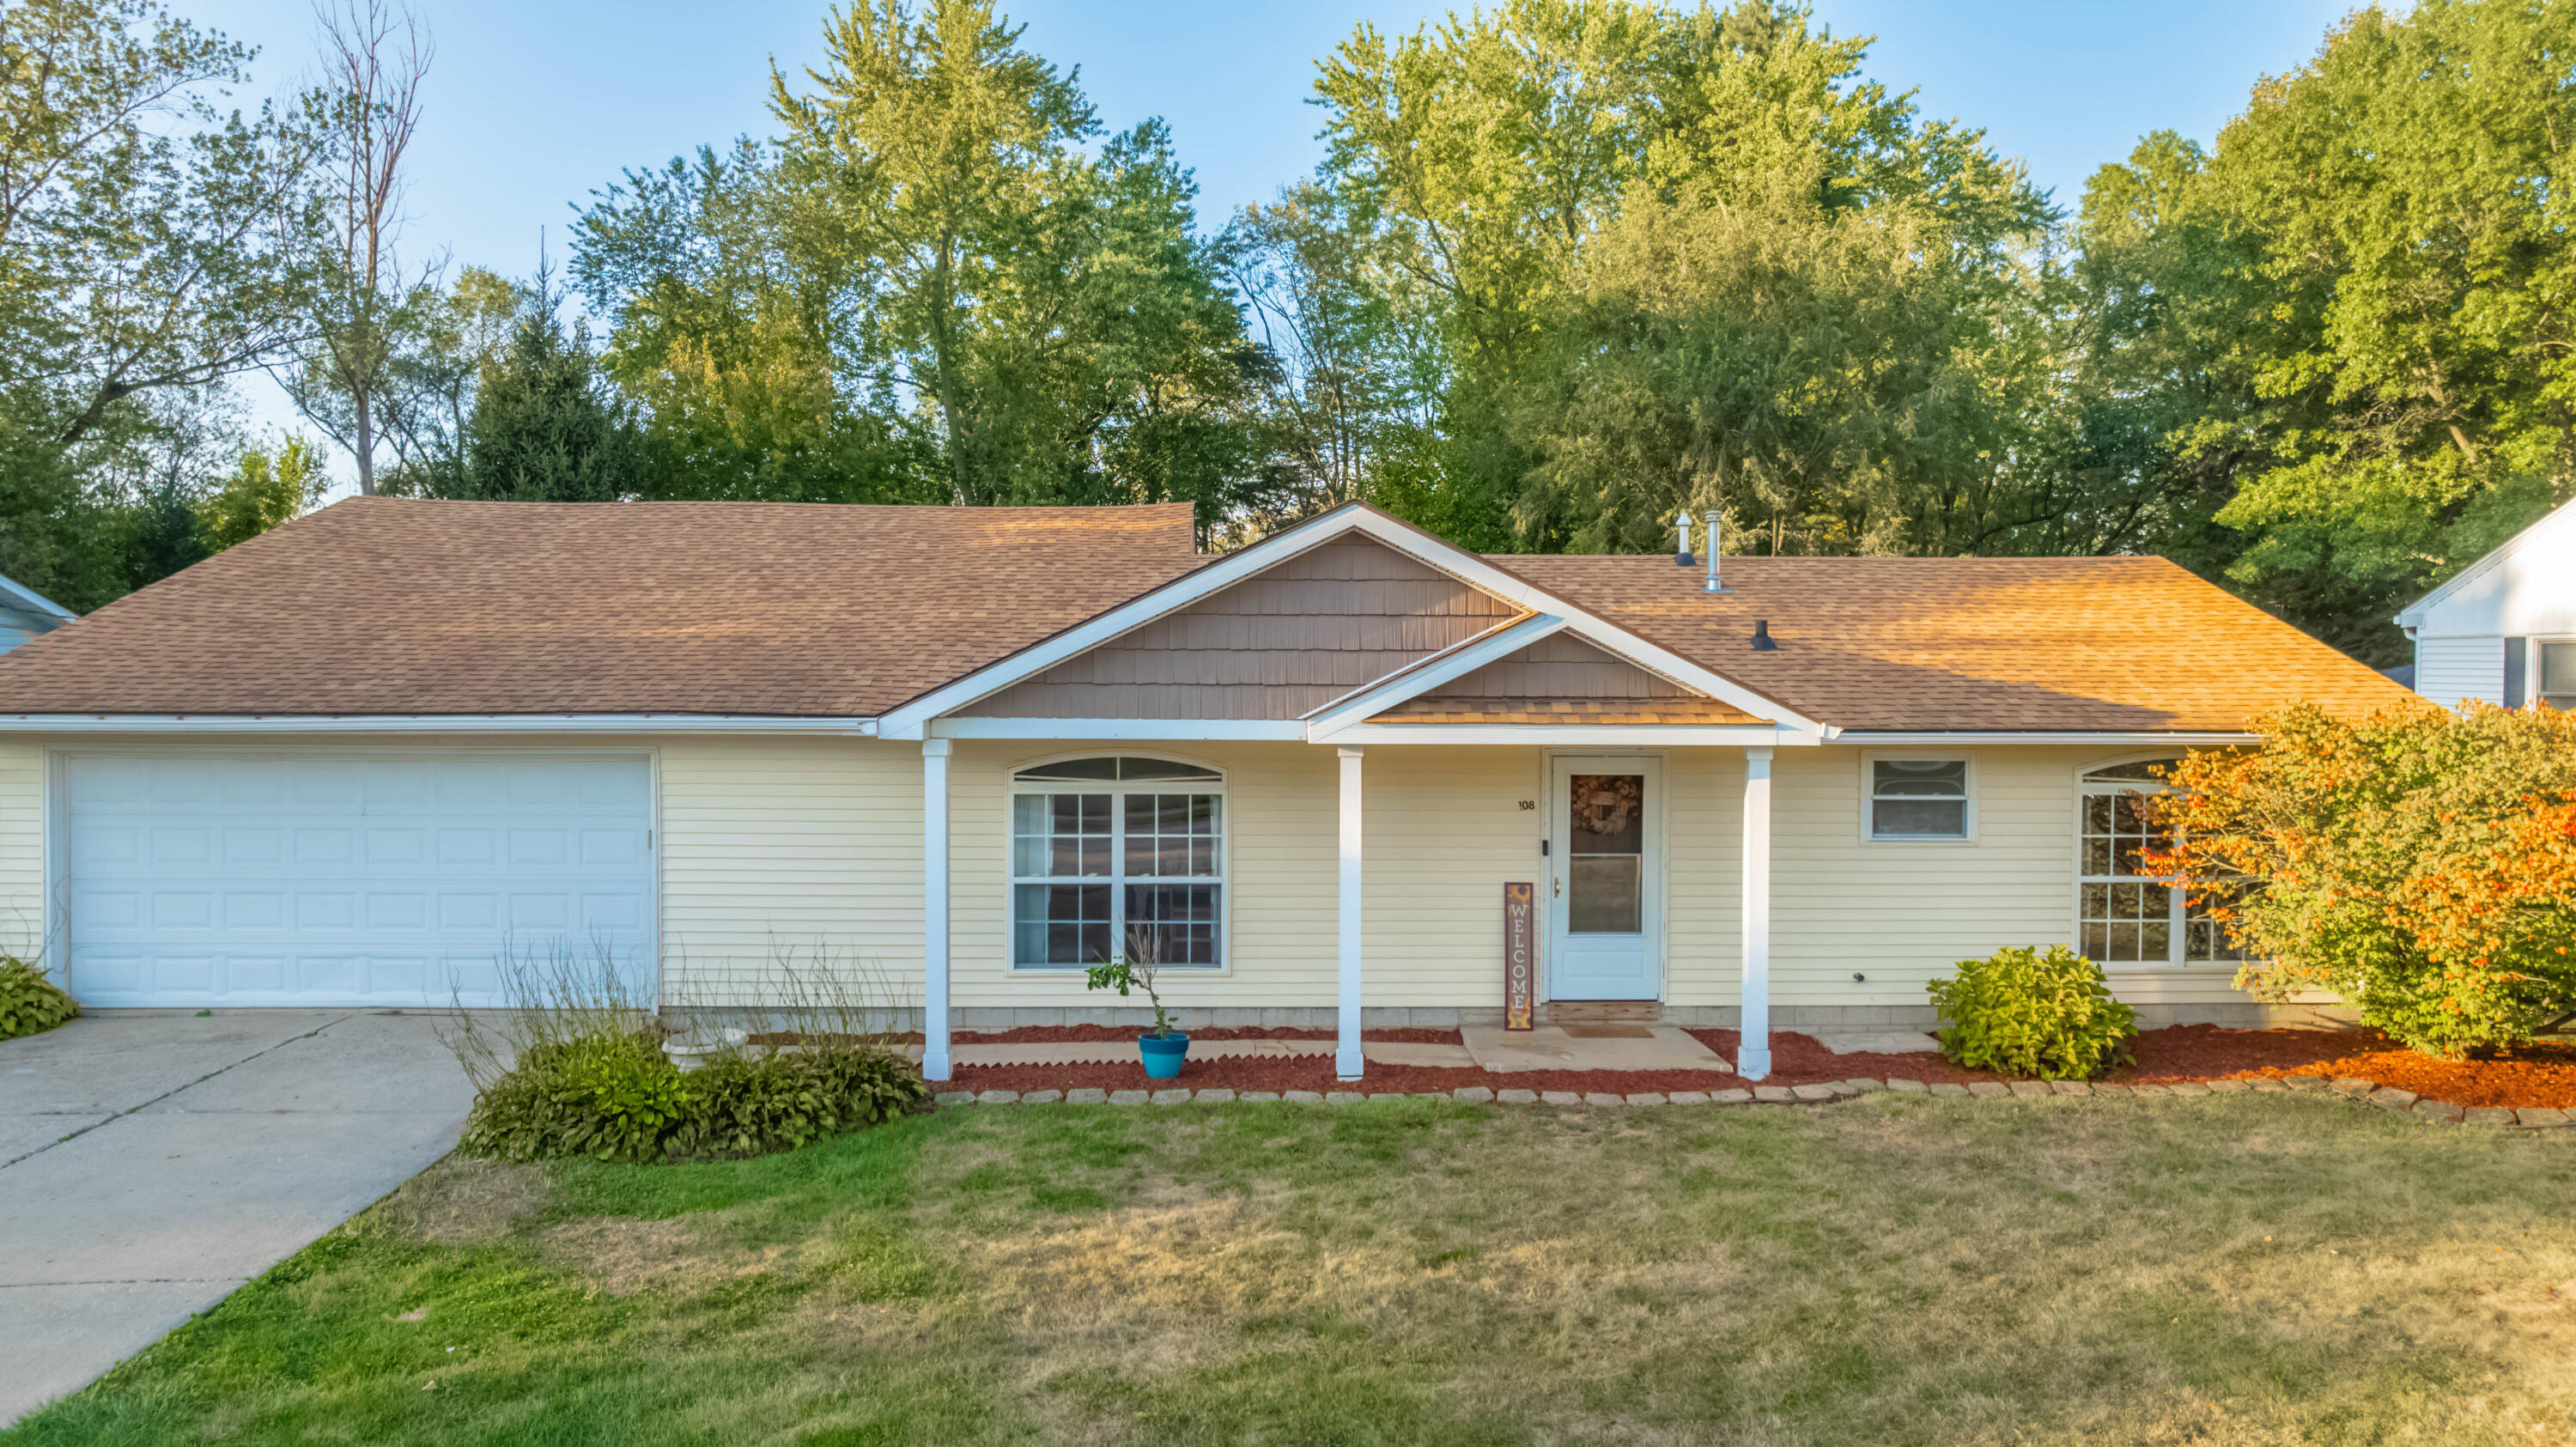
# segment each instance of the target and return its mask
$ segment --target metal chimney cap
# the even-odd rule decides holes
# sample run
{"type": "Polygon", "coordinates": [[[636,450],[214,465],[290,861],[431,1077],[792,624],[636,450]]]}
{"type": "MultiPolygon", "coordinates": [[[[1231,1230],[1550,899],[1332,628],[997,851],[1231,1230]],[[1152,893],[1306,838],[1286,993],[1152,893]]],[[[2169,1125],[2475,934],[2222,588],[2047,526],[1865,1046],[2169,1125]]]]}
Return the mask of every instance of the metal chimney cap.
{"type": "Polygon", "coordinates": [[[1675,521],[1678,537],[1675,561],[1678,566],[1688,568],[1696,565],[1696,560],[1691,550],[1691,528],[1693,520],[1692,514],[1686,508],[1677,514],[1675,521]]]}

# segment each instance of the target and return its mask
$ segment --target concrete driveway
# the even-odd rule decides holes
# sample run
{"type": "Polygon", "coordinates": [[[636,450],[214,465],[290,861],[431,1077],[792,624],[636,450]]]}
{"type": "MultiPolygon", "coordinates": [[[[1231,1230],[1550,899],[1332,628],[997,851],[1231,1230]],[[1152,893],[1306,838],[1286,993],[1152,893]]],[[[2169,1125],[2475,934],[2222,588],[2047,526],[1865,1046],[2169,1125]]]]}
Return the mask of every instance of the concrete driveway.
{"type": "Polygon", "coordinates": [[[435,1033],[439,1017],[346,1010],[88,1016],[44,1035],[0,1043],[0,1341],[7,1342],[12,1366],[0,1376],[0,1424],[90,1381],[344,1220],[452,1148],[471,1101],[470,1085],[435,1033]]]}

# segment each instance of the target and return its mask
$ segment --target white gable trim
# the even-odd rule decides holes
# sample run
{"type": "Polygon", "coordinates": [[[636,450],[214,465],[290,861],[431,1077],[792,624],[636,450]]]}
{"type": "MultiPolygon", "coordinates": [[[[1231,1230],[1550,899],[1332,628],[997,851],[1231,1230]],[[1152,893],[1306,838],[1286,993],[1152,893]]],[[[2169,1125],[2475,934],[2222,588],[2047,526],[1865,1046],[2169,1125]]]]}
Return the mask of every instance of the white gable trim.
{"type": "Polygon", "coordinates": [[[1306,715],[1307,737],[1319,743],[1395,704],[1472,672],[1565,629],[1566,619],[1550,614],[1538,614],[1490,632],[1352,692],[1306,715]]]}
{"type": "MultiPolygon", "coordinates": [[[[1359,504],[1349,504],[1263,540],[1007,658],[918,697],[883,715],[879,731],[882,738],[923,739],[932,720],[967,706],[1335,538],[1359,533],[1530,613],[1563,619],[1563,627],[1612,653],[1697,692],[1772,719],[1805,742],[1818,742],[1823,727],[1724,677],[1614,625],[1429,534],[1359,504]]],[[[1409,682],[1419,664],[1404,671],[1409,682]]]]}
{"type": "Polygon", "coordinates": [[[2571,501],[2553,510],[2404,609],[2393,620],[2400,626],[2411,630],[2422,626],[2431,610],[2468,585],[2494,571],[2523,548],[2562,524],[2576,526],[2576,501],[2571,501]]]}

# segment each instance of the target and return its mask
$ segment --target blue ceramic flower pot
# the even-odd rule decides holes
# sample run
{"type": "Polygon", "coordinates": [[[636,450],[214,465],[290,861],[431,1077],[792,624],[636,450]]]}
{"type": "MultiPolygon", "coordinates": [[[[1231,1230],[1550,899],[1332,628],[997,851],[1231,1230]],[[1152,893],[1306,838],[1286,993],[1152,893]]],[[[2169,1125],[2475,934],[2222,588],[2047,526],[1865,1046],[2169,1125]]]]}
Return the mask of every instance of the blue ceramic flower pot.
{"type": "Polygon", "coordinates": [[[1173,1032],[1164,1035],[1142,1034],[1139,1041],[1143,1064],[1150,1079],[1165,1080],[1177,1078],[1181,1072],[1186,1056],[1189,1038],[1185,1033],[1173,1032]]]}

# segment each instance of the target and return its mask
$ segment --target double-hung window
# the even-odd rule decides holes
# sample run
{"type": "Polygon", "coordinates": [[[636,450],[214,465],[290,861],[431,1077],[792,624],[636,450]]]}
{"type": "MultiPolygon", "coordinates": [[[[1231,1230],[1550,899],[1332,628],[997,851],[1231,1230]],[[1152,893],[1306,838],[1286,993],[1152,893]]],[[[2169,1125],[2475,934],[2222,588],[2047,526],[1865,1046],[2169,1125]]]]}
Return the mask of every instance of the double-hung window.
{"type": "Polygon", "coordinates": [[[1223,963],[1224,788],[1221,775],[1201,766],[1152,758],[1110,757],[1065,761],[1022,770],[1014,778],[1012,805],[1013,964],[1022,969],[1078,969],[1124,957],[1168,967],[1220,967],[1223,963]]]}
{"type": "Polygon", "coordinates": [[[1970,837],[1973,820],[1970,763],[1965,757],[1943,758],[1873,758],[1868,761],[1866,806],[1869,838],[1876,840],[1963,840],[1970,837]]]}
{"type": "Polygon", "coordinates": [[[2108,964],[2198,964],[2239,962],[2246,957],[2208,912],[2206,899],[2193,897],[2164,878],[2145,872],[2144,851],[2163,837],[2148,815],[2147,798],[2166,789],[2158,772],[2169,760],[2111,766],[2084,774],[2081,783],[2079,809],[2079,929],[2082,951],[2089,959],[2108,964]]]}

